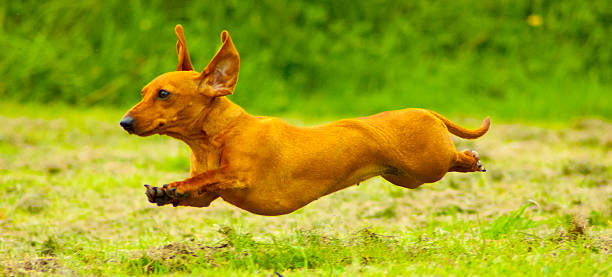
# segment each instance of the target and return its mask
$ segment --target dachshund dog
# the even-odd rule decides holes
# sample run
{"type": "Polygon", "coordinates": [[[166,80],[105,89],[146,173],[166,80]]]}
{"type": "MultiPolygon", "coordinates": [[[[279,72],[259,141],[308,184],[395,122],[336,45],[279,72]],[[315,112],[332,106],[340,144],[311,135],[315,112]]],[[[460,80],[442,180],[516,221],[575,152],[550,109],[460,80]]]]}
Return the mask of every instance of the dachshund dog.
{"type": "Polygon", "coordinates": [[[185,142],[191,149],[190,178],[157,187],[145,186],[148,200],[159,205],[206,207],[218,197],[240,208],[259,215],[280,215],[290,213],[325,195],[348,187],[375,176],[380,176],[398,186],[414,189],[425,183],[437,182],[448,172],[485,172],[476,152],[467,150],[458,153],[449,134],[468,139],[474,139],[486,134],[491,123],[488,116],[478,129],[470,130],[456,124],[435,112],[423,109],[408,109],[389,111],[366,117],[346,119],[315,127],[299,127],[290,125],[278,118],[251,115],[224,96],[234,93],[239,71],[239,55],[227,30],[221,33],[222,46],[202,72],[194,72],[181,25],[177,25],[175,31],[178,38],[177,46],[178,60],[177,71],[161,74],[142,89],[142,100],[126,113],[119,124],[128,132],[141,136],[149,136],[154,134],[167,135],[185,142]]]}

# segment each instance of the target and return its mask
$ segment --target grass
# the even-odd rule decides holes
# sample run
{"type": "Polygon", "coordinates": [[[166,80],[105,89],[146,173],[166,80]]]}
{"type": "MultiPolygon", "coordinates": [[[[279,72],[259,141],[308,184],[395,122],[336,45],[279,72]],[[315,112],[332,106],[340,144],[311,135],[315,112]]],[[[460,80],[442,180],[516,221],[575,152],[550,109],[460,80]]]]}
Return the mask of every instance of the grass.
{"type": "MultiPolygon", "coordinates": [[[[159,136],[144,138],[126,135],[116,123],[123,110],[95,108],[88,110],[68,107],[9,104],[0,108],[0,198],[0,271],[5,275],[35,274],[82,275],[192,275],[265,276],[360,275],[364,276],[429,275],[524,275],[609,276],[612,272],[609,258],[612,247],[612,171],[609,166],[612,162],[612,125],[602,120],[587,119],[553,129],[524,124],[495,124],[484,138],[474,141],[457,140],[457,147],[478,150],[488,170],[486,174],[448,174],[442,181],[413,190],[396,187],[377,178],[320,199],[289,215],[274,217],[253,216],[218,199],[205,209],[156,207],[146,201],[142,184],[159,184],[188,177],[188,148],[177,141],[159,136]]],[[[466,118],[457,121],[466,126],[478,126],[478,120],[466,118]]]]}
{"type": "Polygon", "coordinates": [[[122,275],[295,276],[330,275],[397,276],[415,275],[492,276],[521,275],[612,276],[609,257],[612,245],[612,133],[610,101],[612,62],[610,1],[389,1],[382,5],[376,1],[199,1],[178,4],[167,1],[49,1],[0,1],[0,121],[0,274],[5,275],[122,275]],[[255,114],[280,115],[297,124],[309,124],[350,116],[362,116],[389,109],[419,107],[437,110],[460,124],[475,127],[484,116],[492,115],[493,127],[484,138],[474,141],[457,140],[457,147],[478,150],[488,170],[487,174],[448,174],[442,181],[409,191],[376,178],[318,200],[289,215],[273,217],[253,216],[218,199],[207,209],[156,207],[147,203],[142,184],[161,184],[188,176],[188,147],[164,137],[141,138],[124,134],[116,123],[125,111],[138,100],[140,88],[155,76],[175,68],[175,39],[172,29],[176,23],[183,23],[195,67],[201,70],[219,46],[219,31],[228,28],[241,55],[240,79],[233,100],[255,114]]]}
{"type": "Polygon", "coordinates": [[[355,116],[406,107],[430,108],[448,115],[467,116],[491,116],[513,120],[565,121],[578,116],[612,118],[609,93],[612,89],[611,1],[605,0],[530,1],[465,0],[453,1],[347,1],[262,0],[258,1],[194,1],[190,2],[94,0],[50,0],[43,3],[35,1],[0,1],[0,98],[41,103],[57,102],[88,107],[94,105],[127,106],[136,102],[143,86],[156,76],[176,68],[174,24],[183,23],[195,68],[202,70],[219,46],[219,35],[222,29],[229,30],[241,56],[241,71],[234,100],[253,113],[284,115],[298,110],[309,116],[355,116]],[[535,25],[529,18],[539,18],[535,25]]]}

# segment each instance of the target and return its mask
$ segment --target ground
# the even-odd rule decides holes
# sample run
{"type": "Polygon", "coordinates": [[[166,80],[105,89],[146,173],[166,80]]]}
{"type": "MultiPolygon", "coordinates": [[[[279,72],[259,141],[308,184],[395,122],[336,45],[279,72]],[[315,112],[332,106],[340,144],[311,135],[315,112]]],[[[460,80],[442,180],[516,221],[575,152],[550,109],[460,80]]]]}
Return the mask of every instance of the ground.
{"type": "MultiPolygon", "coordinates": [[[[179,274],[248,276],[353,275],[377,276],[384,275],[525,275],[610,276],[612,265],[609,259],[612,245],[612,124],[596,119],[577,120],[551,127],[493,122],[490,132],[477,141],[455,139],[458,148],[478,151],[488,171],[484,173],[450,173],[441,181],[412,190],[396,187],[378,178],[322,198],[289,215],[274,217],[252,215],[218,199],[208,208],[158,207],[147,202],[142,184],[158,185],[188,177],[188,148],[180,142],[158,136],[143,138],[128,135],[118,126],[121,111],[68,109],[61,112],[30,110],[12,107],[0,112],[0,238],[0,271],[6,275],[35,274],[86,275],[179,274]]],[[[470,127],[479,126],[479,119],[452,118],[457,122],[470,127]]]]}

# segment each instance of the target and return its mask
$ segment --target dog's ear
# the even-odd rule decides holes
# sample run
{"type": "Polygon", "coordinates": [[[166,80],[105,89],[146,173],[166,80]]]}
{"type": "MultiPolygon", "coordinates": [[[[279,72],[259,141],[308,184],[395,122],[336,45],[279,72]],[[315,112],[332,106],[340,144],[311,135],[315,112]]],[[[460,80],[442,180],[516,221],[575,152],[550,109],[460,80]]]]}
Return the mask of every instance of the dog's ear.
{"type": "Polygon", "coordinates": [[[227,31],[222,31],[221,36],[222,46],[208,65],[202,72],[199,78],[200,80],[200,87],[203,88],[204,93],[211,97],[224,96],[233,93],[238,78],[239,66],[239,55],[227,31]]]}
{"type": "Polygon", "coordinates": [[[194,70],[188,51],[186,41],[184,35],[183,28],[181,24],[177,24],[175,28],[175,32],[177,36],[177,46],[176,44],[177,50],[178,60],[177,71],[190,71],[194,70]]]}

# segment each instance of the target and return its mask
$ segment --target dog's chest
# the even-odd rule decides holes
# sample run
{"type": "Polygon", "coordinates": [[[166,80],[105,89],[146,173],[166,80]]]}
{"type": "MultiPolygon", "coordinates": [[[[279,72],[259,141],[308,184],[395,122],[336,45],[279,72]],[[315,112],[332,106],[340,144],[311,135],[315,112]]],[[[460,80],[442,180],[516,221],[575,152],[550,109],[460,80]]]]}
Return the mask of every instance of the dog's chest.
{"type": "Polygon", "coordinates": [[[195,151],[192,149],[190,160],[191,161],[190,168],[190,175],[193,176],[200,174],[212,169],[219,167],[219,152],[212,150],[204,150],[200,149],[200,151],[195,151]]]}

